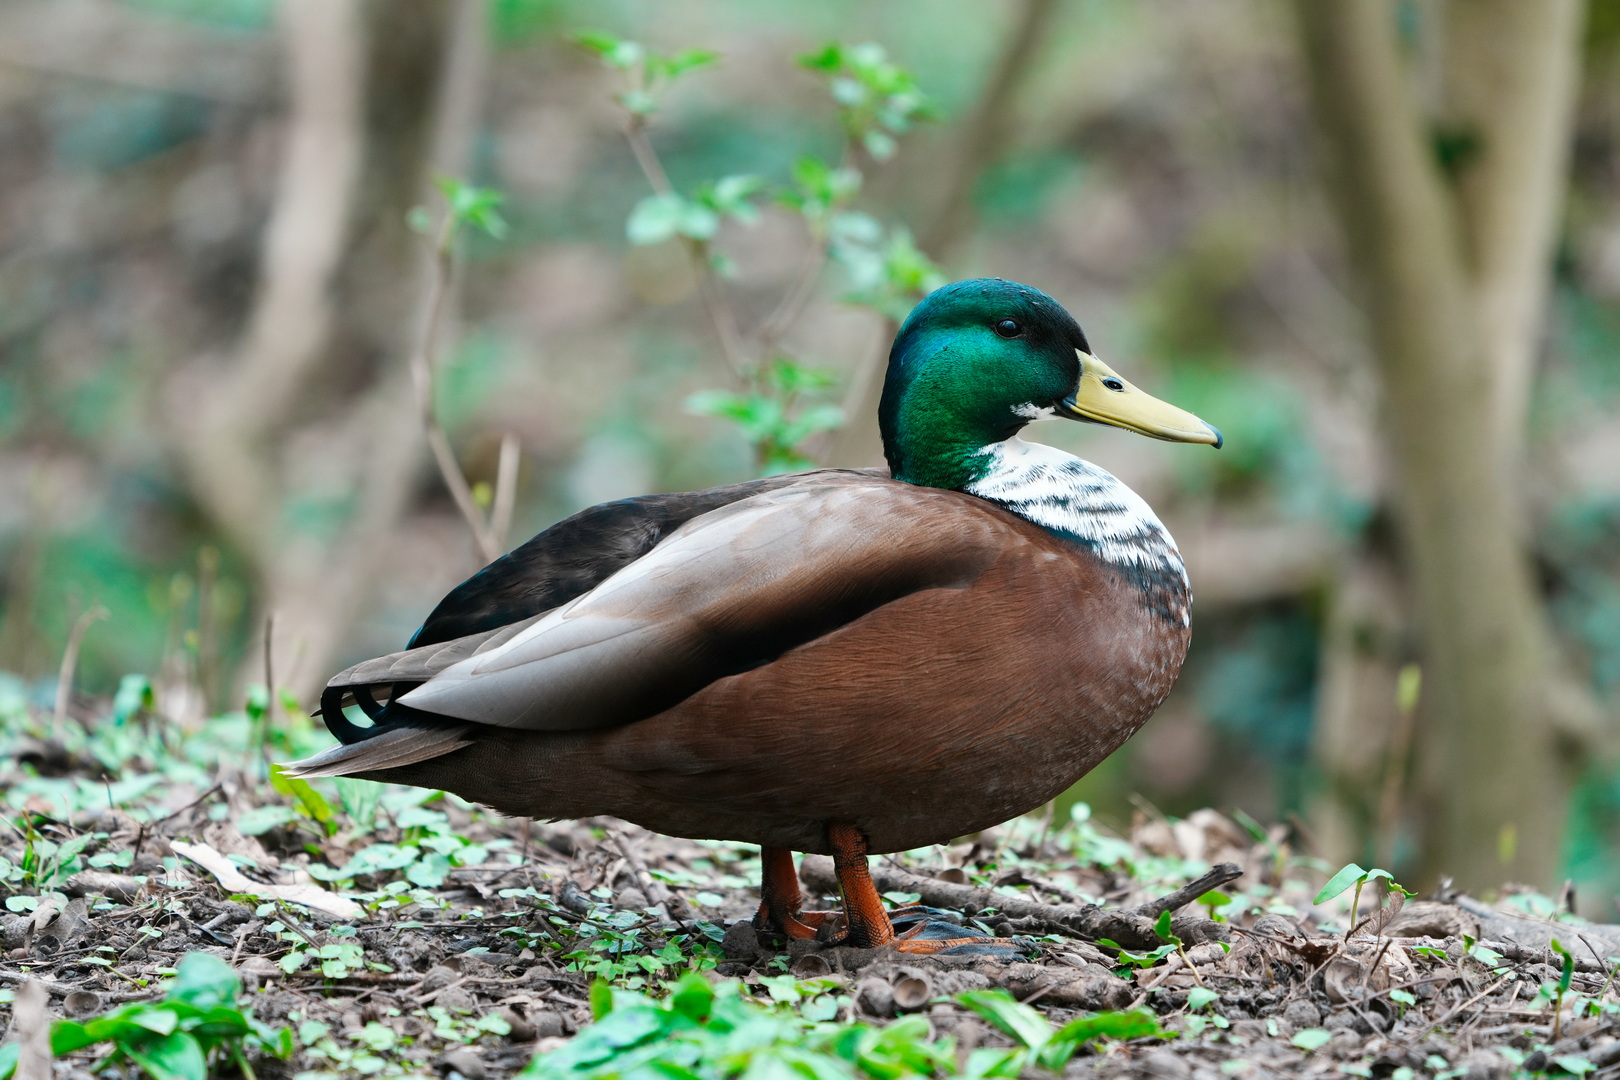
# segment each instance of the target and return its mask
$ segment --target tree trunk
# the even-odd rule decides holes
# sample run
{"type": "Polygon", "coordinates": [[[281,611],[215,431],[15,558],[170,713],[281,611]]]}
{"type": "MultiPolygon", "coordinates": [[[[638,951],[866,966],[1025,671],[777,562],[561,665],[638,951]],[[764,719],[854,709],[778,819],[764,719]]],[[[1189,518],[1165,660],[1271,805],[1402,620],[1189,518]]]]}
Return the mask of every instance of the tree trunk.
{"type": "MultiPolygon", "coordinates": [[[[1394,461],[1402,543],[1422,640],[1424,727],[1419,742],[1428,814],[1422,852],[1425,876],[1452,875],[1463,887],[1484,888],[1512,879],[1550,888],[1557,871],[1571,772],[1549,710],[1549,635],[1526,555],[1518,473],[1523,424],[1522,404],[1505,405],[1528,381],[1528,346],[1512,371],[1498,337],[1508,325],[1532,343],[1545,287],[1554,212],[1533,200],[1556,203],[1567,144],[1578,6],[1574,0],[1456,5],[1452,26],[1478,19],[1442,62],[1474,69],[1486,64],[1485,51],[1466,43],[1496,35],[1523,101],[1516,122],[1539,133],[1480,153],[1470,195],[1452,191],[1440,167],[1399,52],[1395,6],[1385,0],[1333,3],[1298,0],[1296,6],[1331,185],[1376,346],[1394,461]],[[1511,296],[1513,315],[1481,310],[1511,288],[1531,293],[1511,296]],[[1492,21],[1497,9],[1513,12],[1514,34],[1492,21]]],[[[1502,142],[1511,133],[1494,119],[1477,136],[1502,142]]]]}

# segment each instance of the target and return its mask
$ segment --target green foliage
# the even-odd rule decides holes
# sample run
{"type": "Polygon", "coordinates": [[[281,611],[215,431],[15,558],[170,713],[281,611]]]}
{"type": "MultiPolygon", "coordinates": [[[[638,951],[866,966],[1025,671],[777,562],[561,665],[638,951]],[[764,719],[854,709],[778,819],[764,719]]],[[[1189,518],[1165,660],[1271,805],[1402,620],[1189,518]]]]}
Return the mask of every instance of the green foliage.
{"type": "Polygon", "coordinates": [[[657,112],[662,95],[674,81],[687,74],[718,63],[719,54],[705,49],[688,49],[672,54],[659,54],[634,41],[622,39],[603,31],[585,29],[572,38],[577,45],[600,58],[605,65],[626,75],[626,88],[615,98],[635,117],[644,120],[657,112]]]}
{"type": "Polygon", "coordinates": [[[577,1080],[638,1075],[695,1078],[798,1076],[821,1080],[892,1080],[904,1076],[1016,1077],[1033,1067],[1057,1072],[1083,1045],[1105,1037],[1123,1039],[1163,1035],[1154,1017],[1146,1011],[1114,1012],[1078,1018],[1055,1030],[1039,1013],[1001,991],[975,991],[957,998],[1017,1041],[1017,1048],[975,1048],[959,1070],[953,1039],[930,1040],[926,1018],[908,1015],[882,1028],[833,1020],[846,1000],[834,994],[837,983],[784,977],[764,980],[772,1005],[751,1001],[736,982],[712,986],[699,975],[687,974],[661,1001],[596,982],[590,996],[597,1022],[560,1049],[536,1057],[519,1075],[524,1080],[577,1080]]]}
{"type": "MultiPolygon", "coordinates": [[[[543,917],[542,930],[514,927],[502,932],[532,949],[549,949],[559,954],[568,970],[582,972],[622,988],[635,990],[654,985],[679,973],[713,968],[723,956],[720,946],[725,931],[713,923],[697,922],[693,934],[664,935],[653,929],[647,912],[615,909],[605,903],[593,905],[585,916],[559,908],[548,896],[530,887],[501,890],[502,899],[528,898],[543,917]]],[[[602,890],[604,899],[610,891],[602,890]]]]}
{"type": "Polygon", "coordinates": [[[20,859],[14,862],[0,857],[0,880],[9,889],[16,889],[19,893],[6,898],[6,910],[18,912],[35,910],[43,899],[54,899],[61,907],[67,903],[67,897],[59,891],[66,880],[87,866],[86,849],[107,838],[107,833],[84,833],[59,841],[49,839],[39,829],[39,823],[32,814],[25,814],[14,824],[22,833],[23,845],[20,859]]]}
{"type": "Polygon", "coordinates": [[[729,217],[746,224],[759,220],[759,209],[755,201],[767,187],[767,181],[762,177],[750,175],[733,175],[699,185],[690,199],[671,193],[655,194],[640,200],[626,222],[626,236],[633,244],[644,245],[660,243],[678,236],[704,245],[713,240],[723,219],[729,217]]]}
{"type": "MultiPolygon", "coordinates": [[[[439,175],[433,182],[445,201],[445,212],[437,242],[440,253],[447,256],[461,231],[470,228],[483,233],[496,240],[504,239],[508,231],[508,224],[498,210],[506,197],[498,190],[473,186],[453,177],[439,175]]],[[[409,223],[413,229],[424,234],[432,231],[432,215],[423,207],[416,207],[409,214],[409,223]]]]}
{"type": "MultiPolygon", "coordinates": [[[[103,1069],[127,1060],[156,1080],[204,1080],[212,1074],[210,1062],[231,1061],[244,1075],[253,1076],[247,1054],[267,1054],[286,1060],[293,1051],[291,1032],[285,1028],[273,1028],[254,1019],[250,1010],[237,1006],[242,984],[236,974],[223,960],[205,953],[188,953],[182,958],[161,1002],[137,1003],[88,1021],[61,1020],[51,1025],[51,1052],[56,1058],[100,1043],[112,1043],[111,1053],[100,1062],[103,1069]]],[[[0,1080],[9,1079],[16,1067],[20,1047],[15,1042],[0,1048],[0,1080]]]]}
{"type": "Polygon", "coordinates": [[[1363,888],[1371,882],[1384,881],[1389,889],[1398,890],[1407,898],[1415,896],[1415,892],[1406,890],[1397,883],[1390,872],[1381,868],[1365,869],[1353,862],[1344,866],[1330,877],[1313,899],[1313,903],[1320,904],[1353,889],[1349,927],[1346,932],[1346,936],[1353,932],[1358,924],[1359,900],[1363,888]]]}
{"type": "MultiPolygon", "coordinates": [[[[390,1025],[372,1020],[359,1029],[334,1034],[329,1024],[307,1019],[298,1024],[298,1040],[308,1057],[331,1067],[327,1071],[299,1073],[308,1080],[366,1075],[431,1075],[431,1060],[437,1055],[425,1037],[401,1035],[390,1025]]],[[[410,1015],[422,1019],[431,1029],[431,1038],[453,1045],[477,1043],[488,1036],[505,1036],[511,1031],[509,1023],[494,1012],[480,1017],[453,1014],[450,1010],[436,1005],[412,1011],[410,1015]]],[[[389,1009],[384,1015],[399,1015],[397,1010],[389,1009]]]]}
{"type": "Polygon", "coordinates": [[[764,367],[756,387],[742,393],[719,390],[700,391],[688,397],[685,404],[689,412],[726,419],[735,424],[755,448],[760,469],[765,476],[812,467],[814,463],[799,448],[814,434],[839,428],[845,420],[841,407],[827,403],[811,403],[796,409],[800,396],[816,397],[832,389],[834,377],[824,370],[804,367],[783,356],[764,367]]]}
{"type": "MultiPolygon", "coordinates": [[[[713,246],[726,219],[752,225],[767,200],[800,216],[818,256],[825,255],[844,270],[850,286],[846,298],[897,319],[921,296],[944,282],[944,276],[917,248],[905,229],[886,230],[875,218],[851,209],[863,183],[857,148],[876,161],[893,156],[899,136],[932,111],[910,72],[890,62],[879,45],[829,45],[800,63],[825,78],[848,144],[838,165],[808,154],[796,159],[786,185],[752,174],[734,174],[698,184],[687,195],[671,188],[655,151],[642,133],[669,85],[685,74],[714,64],[717,55],[702,49],[662,56],[637,43],[595,30],[576,34],[574,41],[622,76],[622,88],[616,99],[628,110],[630,141],[654,191],[637,202],[625,222],[626,238],[635,245],[649,245],[678,240],[687,245],[702,273],[731,276],[731,262],[713,246]]],[[[808,276],[793,284],[775,314],[760,328],[756,357],[729,356],[742,384],[735,389],[705,391],[688,398],[688,411],[731,421],[753,447],[757,470],[768,475],[812,466],[805,444],[813,437],[842,425],[843,413],[829,403],[798,400],[831,390],[832,380],[818,369],[777,353],[777,341],[808,297],[820,268],[819,256],[807,263],[808,276]]],[[[712,308],[724,306],[715,287],[704,285],[706,301],[712,308]]],[[[718,322],[730,322],[734,316],[711,312],[718,322]]]]}
{"type": "Polygon", "coordinates": [[[976,1070],[970,1054],[968,1075],[1018,1076],[1033,1066],[1057,1073],[1082,1046],[1102,1038],[1126,1039],[1163,1036],[1163,1032],[1154,1015],[1148,1010],[1112,1011],[1077,1018],[1054,1030],[1040,1013],[1001,990],[968,991],[956,997],[959,1002],[978,1013],[1020,1044],[1013,1052],[990,1050],[986,1054],[1002,1055],[1002,1060],[991,1068],[976,1070]]]}
{"type": "Polygon", "coordinates": [[[439,797],[439,793],[419,789],[386,795],[395,809],[394,822],[400,832],[396,842],[374,842],[358,849],[340,868],[314,862],[307,868],[313,878],[335,884],[349,892],[365,884],[373,889],[356,894],[376,910],[393,909],[410,902],[437,904],[430,894],[418,890],[431,890],[443,885],[454,867],[481,865],[511,846],[511,841],[502,839],[476,844],[455,832],[446,813],[416,804],[439,797]]]}
{"type": "Polygon", "coordinates": [[[801,65],[825,78],[831,95],[839,108],[839,116],[850,142],[863,147],[874,159],[885,160],[895,155],[898,137],[908,131],[914,123],[934,117],[934,108],[909,71],[891,62],[881,44],[871,43],[849,46],[831,42],[818,51],[798,58],[801,65]]]}

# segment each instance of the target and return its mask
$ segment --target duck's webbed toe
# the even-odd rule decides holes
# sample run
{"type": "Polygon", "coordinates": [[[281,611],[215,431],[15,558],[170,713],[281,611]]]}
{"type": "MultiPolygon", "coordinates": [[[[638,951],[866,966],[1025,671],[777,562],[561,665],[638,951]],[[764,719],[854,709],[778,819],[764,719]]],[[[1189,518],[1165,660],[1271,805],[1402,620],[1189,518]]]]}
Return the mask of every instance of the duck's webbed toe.
{"type": "Polygon", "coordinates": [[[959,924],[960,914],[917,904],[890,912],[890,920],[895,932],[893,946],[897,951],[915,954],[962,956],[986,956],[1007,959],[1033,956],[1038,950],[1029,938],[1002,938],[959,924]]]}

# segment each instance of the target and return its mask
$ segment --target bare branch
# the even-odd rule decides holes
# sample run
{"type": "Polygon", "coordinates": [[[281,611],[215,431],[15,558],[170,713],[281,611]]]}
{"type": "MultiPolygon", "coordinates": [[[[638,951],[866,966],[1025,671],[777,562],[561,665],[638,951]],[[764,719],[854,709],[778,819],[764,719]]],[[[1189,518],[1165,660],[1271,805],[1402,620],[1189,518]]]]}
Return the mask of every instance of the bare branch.
{"type": "Polygon", "coordinates": [[[495,547],[503,552],[506,547],[514,515],[521,447],[518,439],[514,434],[508,433],[502,437],[499,455],[493,501],[491,506],[489,531],[495,547]]]}
{"type": "Polygon", "coordinates": [[[922,248],[942,259],[964,233],[971,219],[971,195],[982,174],[1004,153],[1017,129],[1013,111],[1020,93],[1033,70],[1058,7],[1057,0],[1022,0],[1012,25],[949,164],[945,195],[930,225],[921,233],[922,248]]]}
{"type": "Polygon", "coordinates": [[[433,457],[452,499],[466,521],[484,562],[491,562],[501,554],[436,414],[434,387],[435,364],[446,305],[451,291],[455,223],[452,211],[447,207],[433,246],[432,266],[425,287],[423,324],[410,360],[410,370],[416,393],[418,412],[433,457]]]}
{"type": "MultiPolygon", "coordinates": [[[[735,315],[723,297],[718,279],[709,260],[705,245],[683,235],[682,240],[691,262],[700,299],[708,315],[728,364],[739,378],[748,379],[752,367],[743,346],[735,315]]],[[[639,167],[657,195],[667,196],[675,193],[657,154],[646,134],[644,118],[633,114],[626,125],[625,136],[639,167]]]]}

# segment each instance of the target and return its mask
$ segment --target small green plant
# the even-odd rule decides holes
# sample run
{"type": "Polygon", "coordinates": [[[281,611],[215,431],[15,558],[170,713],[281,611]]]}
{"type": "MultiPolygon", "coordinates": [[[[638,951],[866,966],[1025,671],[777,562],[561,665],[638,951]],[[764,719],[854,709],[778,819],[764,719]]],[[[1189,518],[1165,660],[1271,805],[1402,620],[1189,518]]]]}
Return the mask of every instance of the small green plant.
{"type": "Polygon", "coordinates": [[[1126,1039],[1162,1036],[1164,1032],[1151,1012],[1144,1010],[1114,1011],[1079,1017],[1055,1030],[1036,1009],[1017,1001],[1003,990],[968,991],[957,996],[958,1001],[979,1014],[1021,1044],[1012,1050],[984,1049],[973,1053],[990,1059],[975,1062],[970,1054],[967,1071],[969,1075],[1020,1076],[1033,1067],[1059,1073],[1074,1054],[1086,1044],[1102,1038],[1126,1039]]]}
{"type": "Polygon", "coordinates": [[[85,851],[107,839],[107,833],[82,833],[60,841],[52,840],[41,831],[33,815],[25,813],[10,824],[21,834],[23,844],[21,854],[16,863],[0,857],[0,884],[17,892],[6,899],[6,909],[15,912],[34,911],[45,898],[53,900],[64,907],[68,899],[60,890],[70,877],[89,866],[100,868],[119,864],[128,865],[129,854],[98,856],[85,851]]]}
{"type": "MultiPolygon", "coordinates": [[[[182,958],[161,1002],[132,1004],[104,1016],[87,1021],[61,1020],[52,1025],[50,1044],[55,1058],[102,1043],[112,1043],[112,1051],[95,1066],[99,1071],[129,1061],[157,1080],[204,1080],[214,1073],[211,1062],[231,1062],[246,1078],[255,1076],[248,1055],[268,1054],[286,1061],[293,1049],[291,1030],[264,1025],[236,1003],[242,987],[236,974],[223,960],[208,954],[190,952],[182,958]]],[[[6,1080],[15,1072],[21,1046],[15,1042],[0,1046],[0,1080],[6,1080]]]]}
{"type": "Polygon", "coordinates": [[[279,959],[278,965],[284,973],[291,974],[313,964],[327,979],[343,979],[357,972],[368,970],[389,974],[394,970],[388,965],[366,960],[360,943],[347,940],[314,945],[288,931],[279,923],[272,923],[267,929],[291,943],[292,948],[279,959]]]}
{"type": "Polygon", "coordinates": [[[1172,952],[1176,951],[1176,946],[1170,942],[1145,952],[1138,952],[1127,949],[1111,939],[1099,939],[1098,944],[1114,950],[1118,953],[1117,959],[1124,965],[1119,970],[1121,974],[1128,973],[1130,968],[1146,968],[1155,966],[1172,952]]]}
{"type": "Polygon", "coordinates": [[[1321,904],[1353,888],[1353,892],[1349,925],[1345,935],[1347,940],[1359,925],[1359,901],[1363,888],[1371,882],[1381,880],[1388,882],[1388,889],[1400,891],[1402,901],[1417,894],[1400,886],[1389,871],[1380,868],[1366,869],[1351,862],[1332,875],[1313,899],[1314,903],[1321,904]]]}
{"type": "MultiPolygon", "coordinates": [[[[687,974],[662,1001],[596,982],[590,996],[597,1022],[560,1049],[535,1057],[519,1075],[524,1080],[584,1080],[631,1075],[700,1076],[797,1076],[828,1080],[894,1080],[902,1076],[956,1075],[958,1064],[951,1040],[930,1040],[928,1020],[919,1015],[906,1016],[881,1028],[833,1020],[847,999],[835,995],[836,984],[782,976],[763,980],[772,1004],[753,1001],[734,982],[713,986],[699,975],[687,974]]],[[[1103,1037],[1124,1039],[1164,1034],[1147,1011],[1111,1012],[1076,1019],[1056,1030],[1037,1012],[1002,991],[974,991],[956,998],[1017,1041],[1016,1048],[975,1048],[960,1071],[965,1075],[1015,1077],[1034,1067],[1058,1072],[1080,1047],[1103,1037]]]]}
{"type": "Polygon", "coordinates": [[[1549,943],[1551,950],[1561,958],[1561,969],[1553,1001],[1554,1012],[1552,1040],[1556,1044],[1561,1037],[1562,1003],[1571,986],[1574,967],[1574,957],[1558,939],[1554,938],[1549,943]]]}
{"type": "Polygon", "coordinates": [[[1213,922],[1226,922],[1226,918],[1219,913],[1219,909],[1233,903],[1233,898],[1225,893],[1217,890],[1207,892],[1201,895],[1196,902],[1207,909],[1207,917],[1213,922]]]}

